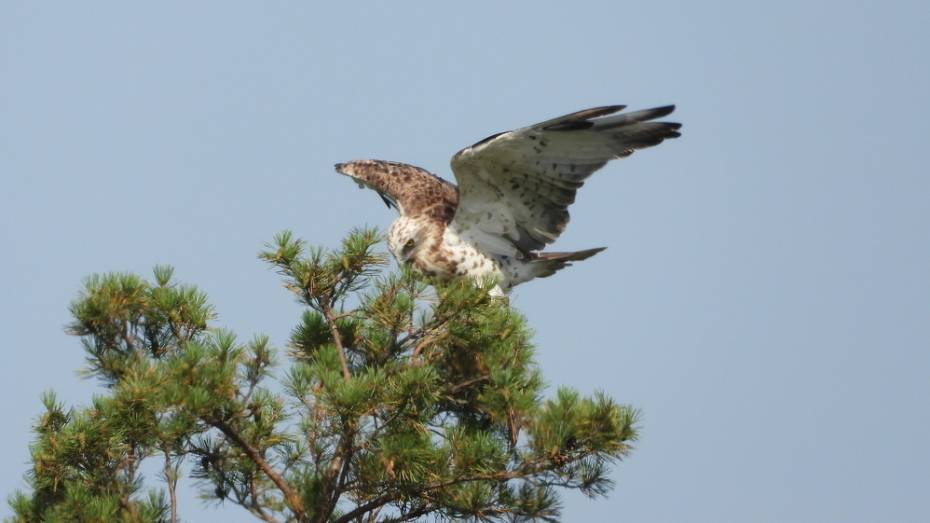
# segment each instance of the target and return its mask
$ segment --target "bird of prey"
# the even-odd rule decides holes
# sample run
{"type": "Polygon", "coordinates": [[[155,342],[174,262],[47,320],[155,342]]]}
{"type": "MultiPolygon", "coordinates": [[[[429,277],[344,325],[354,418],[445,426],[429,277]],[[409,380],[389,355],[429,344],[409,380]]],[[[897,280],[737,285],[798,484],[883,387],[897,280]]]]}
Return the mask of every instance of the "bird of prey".
{"type": "Polygon", "coordinates": [[[400,213],[388,232],[388,247],[398,262],[412,264],[424,273],[444,279],[493,277],[497,284],[494,294],[507,293],[516,285],[538,277],[547,277],[576,261],[584,260],[605,249],[601,247],[572,252],[544,252],[540,251],[559,237],[569,221],[568,208],[586,179],[611,160],[628,156],[638,149],[657,145],[666,139],[679,137],[680,123],[654,121],[673,112],[673,105],[622,113],[625,106],[615,105],[587,109],[518,129],[495,134],[457,152],[450,161],[458,187],[418,167],[401,163],[376,160],[359,160],[335,165],[337,172],[352,178],[361,186],[376,190],[387,205],[400,213]]]}

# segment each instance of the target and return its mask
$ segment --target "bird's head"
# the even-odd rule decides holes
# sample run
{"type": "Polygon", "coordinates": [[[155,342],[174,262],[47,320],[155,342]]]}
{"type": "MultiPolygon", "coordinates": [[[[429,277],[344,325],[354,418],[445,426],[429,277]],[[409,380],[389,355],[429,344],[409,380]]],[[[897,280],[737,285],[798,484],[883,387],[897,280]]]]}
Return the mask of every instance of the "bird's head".
{"type": "Polygon", "coordinates": [[[402,216],[393,222],[388,232],[388,248],[399,263],[410,263],[418,253],[428,248],[434,240],[431,236],[431,224],[420,219],[402,216]]]}

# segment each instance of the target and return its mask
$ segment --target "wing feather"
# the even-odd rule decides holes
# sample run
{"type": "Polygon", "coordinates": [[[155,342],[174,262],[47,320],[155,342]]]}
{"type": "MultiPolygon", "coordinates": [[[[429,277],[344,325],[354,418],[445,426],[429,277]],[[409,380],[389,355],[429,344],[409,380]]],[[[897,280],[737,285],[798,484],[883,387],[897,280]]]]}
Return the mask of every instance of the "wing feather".
{"type": "Polygon", "coordinates": [[[679,137],[680,123],[652,121],[674,112],[672,105],[624,113],[622,104],[586,109],[523,128],[493,135],[455,154],[450,162],[460,189],[458,206],[450,226],[460,234],[493,252],[505,255],[526,255],[556,240],[569,221],[568,207],[574,202],[577,191],[588,177],[611,160],[628,156],[635,150],[656,145],[667,139],[679,137]]]}

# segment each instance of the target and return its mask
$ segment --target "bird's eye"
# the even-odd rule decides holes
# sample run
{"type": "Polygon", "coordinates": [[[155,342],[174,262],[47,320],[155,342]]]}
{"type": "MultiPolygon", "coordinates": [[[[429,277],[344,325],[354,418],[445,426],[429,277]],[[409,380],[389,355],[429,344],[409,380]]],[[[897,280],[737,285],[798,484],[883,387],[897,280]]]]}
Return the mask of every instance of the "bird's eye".
{"type": "Polygon", "coordinates": [[[413,248],[415,243],[413,239],[409,239],[405,244],[404,246],[404,250],[408,250],[413,248]]]}

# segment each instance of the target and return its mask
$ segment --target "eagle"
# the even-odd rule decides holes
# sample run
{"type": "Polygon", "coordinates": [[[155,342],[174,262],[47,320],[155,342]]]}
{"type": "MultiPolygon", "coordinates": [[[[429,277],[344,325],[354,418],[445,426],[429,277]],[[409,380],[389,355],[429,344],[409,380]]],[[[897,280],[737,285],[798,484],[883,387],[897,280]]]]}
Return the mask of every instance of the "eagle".
{"type": "Polygon", "coordinates": [[[515,130],[496,133],[456,153],[450,161],[457,186],[421,168],[408,164],[378,160],[358,160],[334,165],[337,172],[353,179],[361,187],[375,190],[389,208],[394,207],[400,214],[387,231],[388,248],[400,264],[411,264],[425,274],[443,279],[469,278],[480,280],[490,277],[497,283],[491,292],[502,296],[518,284],[537,278],[547,277],[574,262],[584,260],[606,249],[601,247],[571,252],[545,252],[541,250],[560,236],[569,221],[568,209],[585,180],[611,160],[631,155],[635,150],[658,145],[666,139],[679,137],[680,123],[655,121],[674,112],[674,105],[629,112],[621,104],[586,109],[515,130]]]}

